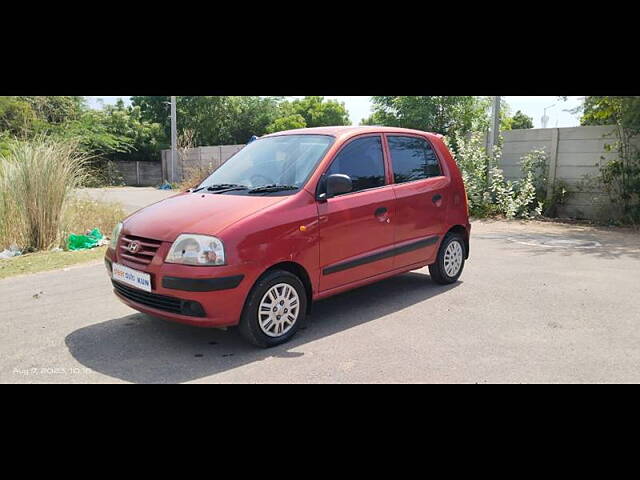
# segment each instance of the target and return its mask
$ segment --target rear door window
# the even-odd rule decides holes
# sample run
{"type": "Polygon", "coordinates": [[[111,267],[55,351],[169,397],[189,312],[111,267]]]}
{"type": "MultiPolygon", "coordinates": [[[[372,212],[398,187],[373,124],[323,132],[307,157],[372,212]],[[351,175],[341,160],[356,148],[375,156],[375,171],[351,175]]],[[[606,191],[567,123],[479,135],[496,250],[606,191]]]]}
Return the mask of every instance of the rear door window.
{"type": "Polygon", "coordinates": [[[418,137],[398,136],[387,136],[394,173],[394,182],[400,184],[435,177],[442,176],[442,171],[436,154],[430,143],[424,139],[418,137]]]}
{"type": "Polygon", "coordinates": [[[380,187],[385,185],[385,171],[381,137],[379,136],[371,136],[354,140],[344,147],[334,160],[331,166],[327,172],[327,176],[334,174],[346,174],[351,178],[353,185],[353,192],[380,187]]]}

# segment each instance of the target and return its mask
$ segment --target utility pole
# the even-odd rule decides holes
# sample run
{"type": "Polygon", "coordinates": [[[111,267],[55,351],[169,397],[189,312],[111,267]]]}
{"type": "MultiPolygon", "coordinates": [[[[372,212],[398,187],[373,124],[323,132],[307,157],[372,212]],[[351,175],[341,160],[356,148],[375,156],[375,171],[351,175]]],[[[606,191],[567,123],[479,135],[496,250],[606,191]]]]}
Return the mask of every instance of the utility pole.
{"type": "Polygon", "coordinates": [[[174,176],[175,174],[175,165],[177,154],[177,120],[176,97],[171,95],[171,182],[173,183],[175,180],[174,176]]]}
{"type": "MultiPolygon", "coordinates": [[[[500,118],[501,96],[494,96],[493,99],[491,124],[488,139],[487,149],[489,158],[493,160],[494,148],[498,142],[500,130],[500,118]]],[[[487,166],[487,178],[490,178],[490,171],[492,166],[490,161],[487,166]]]]}
{"type": "Polygon", "coordinates": [[[500,126],[500,112],[501,96],[494,96],[492,106],[492,114],[491,123],[488,142],[489,154],[491,157],[493,154],[493,148],[497,145],[499,136],[500,126]]]}

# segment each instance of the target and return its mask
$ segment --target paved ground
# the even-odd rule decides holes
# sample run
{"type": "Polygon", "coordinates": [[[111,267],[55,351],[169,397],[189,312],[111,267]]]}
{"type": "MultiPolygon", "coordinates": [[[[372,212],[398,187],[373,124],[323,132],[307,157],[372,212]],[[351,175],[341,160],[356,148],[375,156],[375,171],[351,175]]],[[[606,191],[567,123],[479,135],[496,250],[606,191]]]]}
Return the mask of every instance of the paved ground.
{"type": "Polygon", "coordinates": [[[432,283],[425,269],[319,302],[306,327],[288,345],[261,351],[246,344],[235,331],[204,330],[165,322],[139,314],[115,300],[102,263],[0,281],[0,382],[38,382],[93,383],[118,382],[153,383],[180,382],[472,382],[640,382],[640,234],[533,222],[475,222],[473,231],[472,255],[460,283],[445,289],[432,283]]]}
{"type": "Polygon", "coordinates": [[[77,195],[81,197],[86,197],[100,201],[121,203],[127,213],[132,213],[142,207],[162,200],[178,193],[177,191],[167,191],[161,190],[151,187],[120,187],[116,188],[91,188],[81,189],[77,191],[77,195]]]}

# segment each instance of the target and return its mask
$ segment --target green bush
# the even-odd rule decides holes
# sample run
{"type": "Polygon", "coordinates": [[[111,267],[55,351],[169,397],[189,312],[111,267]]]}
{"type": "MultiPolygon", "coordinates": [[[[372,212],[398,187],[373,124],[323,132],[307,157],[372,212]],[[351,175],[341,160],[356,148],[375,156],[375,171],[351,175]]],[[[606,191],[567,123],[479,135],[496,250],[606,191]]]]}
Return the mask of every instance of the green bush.
{"type": "Polygon", "coordinates": [[[508,218],[523,218],[530,219],[542,215],[546,196],[546,178],[547,154],[541,150],[534,150],[524,155],[521,160],[522,179],[514,181],[506,180],[502,170],[498,167],[501,157],[501,148],[496,146],[491,157],[485,149],[482,133],[475,133],[469,136],[460,136],[456,138],[457,150],[454,155],[462,174],[467,193],[471,215],[475,217],[502,215],[508,218]]]}

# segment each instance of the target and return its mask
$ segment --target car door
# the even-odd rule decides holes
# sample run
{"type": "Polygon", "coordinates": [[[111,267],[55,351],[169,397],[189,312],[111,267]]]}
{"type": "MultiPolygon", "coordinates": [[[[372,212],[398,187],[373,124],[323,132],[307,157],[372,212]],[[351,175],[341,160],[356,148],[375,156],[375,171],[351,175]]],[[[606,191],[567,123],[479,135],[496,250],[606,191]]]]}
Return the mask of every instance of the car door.
{"type": "Polygon", "coordinates": [[[394,243],[393,224],[393,216],[395,209],[395,197],[386,166],[381,134],[358,137],[348,142],[336,155],[325,173],[326,177],[333,174],[347,174],[353,181],[353,191],[327,200],[323,203],[319,203],[320,237],[320,291],[326,291],[392,270],[393,260],[390,255],[394,243]]]}
{"type": "Polygon", "coordinates": [[[387,134],[385,136],[394,182],[394,191],[396,198],[395,231],[396,253],[393,267],[397,268],[430,261],[436,258],[437,249],[446,227],[446,211],[449,200],[448,195],[450,179],[446,176],[436,152],[430,142],[422,136],[405,134],[387,134]]]}

